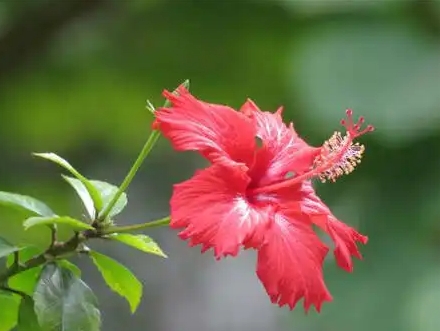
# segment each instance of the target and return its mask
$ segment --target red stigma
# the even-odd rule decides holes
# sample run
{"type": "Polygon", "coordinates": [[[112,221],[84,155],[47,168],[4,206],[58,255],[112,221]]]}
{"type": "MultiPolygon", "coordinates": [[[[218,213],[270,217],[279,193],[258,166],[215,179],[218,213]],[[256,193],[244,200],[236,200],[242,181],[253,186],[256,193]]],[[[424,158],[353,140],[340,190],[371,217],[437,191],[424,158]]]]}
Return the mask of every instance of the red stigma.
{"type": "Polygon", "coordinates": [[[358,121],[354,124],[353,117],[353,112],[351,109],[347,109],[346,112],[346,118],[341,120],[341,125],[343,125],[346,129],[347,133],[350,135],[351,139],[354,139],[369,132],[370,132],[374,131],[374,127],[372,125],[368,125],[363,129],[361,129],[363,124],[364,124],[365,120],[363,116],[359,117],[358,121]]]}

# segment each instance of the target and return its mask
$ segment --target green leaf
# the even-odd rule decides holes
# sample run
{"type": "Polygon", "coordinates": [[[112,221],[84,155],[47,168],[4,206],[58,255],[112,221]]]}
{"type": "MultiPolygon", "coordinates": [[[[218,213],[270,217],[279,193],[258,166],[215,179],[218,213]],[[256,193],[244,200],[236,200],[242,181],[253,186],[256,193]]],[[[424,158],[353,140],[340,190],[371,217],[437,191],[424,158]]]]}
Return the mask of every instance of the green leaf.
{"type": "MultiPolygon", "coordinates": [[[[106,182],[95,180],[91,180],[91,182],[98,190],[100,192],[103,203],[103,207],[102,210],[105,210],[106,207],[110,202],[118,190],[118,187],[113,185],[106,182]]],[[[124,209],[127,204],[127,197],[126,193],[122,193],[122,194],[118,199],[116,203],[113,207],[109,214],[109,217],[112,217],[120,213],[124,209]]]]}
{"type": "MultiPolygon", "coordinates": [[[[18,290],[27,294],[32,295],[41,273],[42,265],[34,268],[21,272],[13,276],[8,279],[8,285],[12,288],[18,290]]],[[[36,247],[30,246],[28,247],[24,247],[20,252],[19,257],[19,261],[22,263],[39,254],[43,251],[36,247]]],[[[7,267],[11,266],[14,260],[13,256],[9,255],[6,263],[7,267]]]]}
{"type": "Polygon", "coordinates": [[[67,269],[68,269],[73,272],[76,276],[80,278],[81,276],[81,271],[78,266],[77,266],[66,259],[61,259],[63,260],[57,260],[57,264],[61,267],[67,269]]]}
{"type": "Polygon", "coordinates": [[[18,316],[17,331],[43,331],[38,322],[37,317],[35,313],[34,306],[34,302],[32,297],[23,297],[19,307],[18,316]]]}
{"type": "Polygon", "coordinates": [[[0,258],[5,257],[9,255],[14,252],[19,251],[21,248],[15,246],[11,244],[6,240],[0,237],[0,258]]]}
{"type": "Polygon", "coordinates": [[[11,292],[0,289],[0,297],[8,297],[12,296],[12,293],[11,292]]]}
{"type": "Polygon", "coordinates": [[[27,294],[31,296],[34,292],[35,287],[39,279],[41,272],[42,268],[43,267],[39,266],[34,268],[21,272],[13,276],[8,279],[8,284],[12,289],[18,290],[27,294]]]}
{"type": "Polygon", "coordinates": [[[54,216],[52,217],[31,217],[25,220],[23,224],[26,230],[34,226],[40,225],[61,224],[67,225],[76,230],[86,230],[88,229],[93,230],[94,228],[90,225],[83,222],[67,216],[54,216]]]}
{"type": "Polygon", "coordinates": [[[76,277],[74,273],[67,269],[61,268],[53,263],[45,265],[34,294],[35,310],[41,328],[46,331],[99,331],[101,323],[100,313],[97,307],[97,301],[91,289],[80,279],[76,277]]]}
{"type": "Polygon", "coordinates": [[[102,275],[109,287],[114,291],[126,299],[129,303],[132,313],[135,312],[141,300],[142,294],[142,285],[138,279],[127,268],[116,261],[102,254],[101,254],[94,251],[90,252],[90,256],[102,275]]]}
{"type": "Polygon", "coordinates": [[[84,185],[79,179],[71,177],[65,175],[61,175],[75,190],[82,201],[85,208],[90,218],[90,219],[94,219],[96,214],[96,210],[95,209],[93,200],[90,195],[87,189],[84,185]]]}
{"type": "Polygon", "coordinates": [[[135,248],[144,252],[157,255],[166,258],[167,256],[153,239],[146,235],[137,235],[122,233],[116,233],[109,236],[109,238],[113,239],[135,248]]]}
{"type": "MultiPolygon", "coordinates": [[[[77,193],[80,197],[91,219],[94,219],[96,216],[92,198],[91,197],[83,183],[78,179],[66,176],[63,176],[66,181],[75,189],[77,193]]],[[[118,190],[118,187],[109,183],[97,180],[88,180],[98,191],[100,195],[103,205],[102,210],[105,210],[106,207],[118,190]]],[[[124,192],[118,200],[108,216],[112,217],[120,213],[124,209],[127,204],[127,196],[124,192]]]]}
{"type": "MultiPolygon", "coordinates": [[[[28,247],[23,247],[20,251],[19,257],[19,261],[22,262],[26,261],[31,258],[39,254],[43,251],[42,249],[34,246],[26,246],[28,247]]],[[[7,263],[6,264],[8,267],[12,265],[14,258],[12,255],[9,255],[7,259],[7,263]]]]}
{"type": "Polygon", "coordinates": [[[79,180],[81,181],[86,188],[92,199],[96,210],[100,211],[103,207],[103,203],[100,195],[97,189],[91,183],[87,178],[82,175],[72,166],[65,160],[59,156],[54,153],[34,153],[35,156],[43,158],[53,162],[59,165],[68,171],[73,175],[79,180]]]}
{"type": "Polygon", "coordinates": [[[25,210],[41,216],[51,216],[55,214],[46,204],[32,197],[8,192],[0,191],[0,204],[17,208],[21,210],[25,210]]]}
{"type": "Polygon", "coordinates": [[[9,331],[13,329],[17,323],[18,315],[18,310],[20,302],[20,297],[13,295],[5,296],[7,295],[0,295],[0,331],[9,331]]]}

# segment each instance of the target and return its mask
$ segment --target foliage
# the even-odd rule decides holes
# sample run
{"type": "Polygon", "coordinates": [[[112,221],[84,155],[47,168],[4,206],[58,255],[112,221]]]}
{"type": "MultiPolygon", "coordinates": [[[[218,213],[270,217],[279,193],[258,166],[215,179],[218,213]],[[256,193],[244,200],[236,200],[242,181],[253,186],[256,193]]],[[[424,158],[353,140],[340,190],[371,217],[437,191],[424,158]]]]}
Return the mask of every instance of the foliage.
{"type": "MultiPolygon", "coordinates": [[[[351,277],[345,277],[329,264],[325,271],[335,300],[320,316],[296,314],[285,316],[286,329],[360,331],[379,330],[438,331],[438,274],[440,181],[438,172],[440,140],[438,84],[440,0],[341,1],[290,0],[206,1],[179,1],[155,0],[111,1],[114,11],[104,7],[64,23],[52,34],[36,33],[21,41],[20,53],[39,44],[40,50],[31,52],[31,62],[14,67],[11,74],[2,76],[0,137],[3,142],[0,179],[2,188],[31,194],[35,192],[64,216],[70,207],[63,185],[51,182],[47,169],[39,166],[23,172],[23,156],[30,150],[53,149],[66,155],[89,174],[100,171],[102,153],[117,163],[104,174],[118,176],[119,163],[135,149],[148,127],[149,118],[143,108],[145,95],[158,94],[162,87],[186,76],[197,78],[199,95],[207,98],[227,100],[232,106],[242,103],[244,94],[252,96],[268,110],[284,104],[285,115],[295,120],[295,127],[317,142],[322,138],[324,124],[334,120],[341,108],[350,107],[364,114],[376,124],[378,130],[368,143],[368,165],[357,171],[355,184],[343,181],[336,184],[336,194],[327,187],[319,188],[323,197],[344,219],[351,219],[371,237],[364,252],[365,260],[351,277]]],[[[172,157],[164,143],[151,160],[151,171],[143,177],[157,194],[143,204],[164,208],[168,190],[162,187],[181,179],[184,172],[193,171],[194,159],[172,157]]],[[[0,231],[13,243],[28,241],[40,247],[46,242],[47,227],[34,227],[25,232],[13,213],[2,207],[0,231]]],[[[5,1],[0,4],[0,29],[5,34],[17,21],[32,22],[39,20],[23,16],[24,12],[55,1],[36,0],[32,1],[5,1]]],[[[200,285],[189,294],[181,296],[190,311],[201,312],[200,300],[193,299],[201,289],[200,285]]],[[[127,322],[119,312],[108,326],[110,331],[127,322]]],[[[214,325],[220,319],[225,320],[223,309],[208,317],[214,325]]],[[[212,299],[220,306],[237,307],[218,297],[212,299]]],[[[60,237],[71,234],[71,230],[59,225],[60,237]]],[[[150,319],[144,315],[131,322],[140,324],[150,319]]],[[[193,261],[187,261],[188,270],[197,270],[193,261]]],[[[252,308],[243,304],[237,314],[252,308]]],[[[188,274],[190,282],[204,283],[188,274]]],[[[192,314],[188,313],[188,320],[197,321],[192,314]]],[[[45,9],[48,16],[57,12],[45,9]]],[[[148,307],[153,309],[158,305],[152,302],[148,307]]],[[[188,286],[182,278],[180,287],[188,286]]]]}
{"type": "MultiPolygon", "coordinates": [[[[7,331],[16,326],[18,331],[56,331],[60,330],[69,331],[83,330],[88,331],[97,331],[101,329],[101,317],[96,298],[93,292],[81,278],[81,270],[67,259],[79,254],[88,255],[100,272],[109,287],[128,300],[132,314],[136,311],[142,296],[142,284],[128,269],[116,261],[105,255],[92,250],[86,245],[90,239],[108,239],[122,243],[146,253],[152,254],[166,258],[165,254],[153,239],[145,235],[136,235],[127,232],[168,224],[168,218],[152,222],[122,227],[116,226],[114,217],[122,212],[127,203],[127,196],[125,191],[144,160],[158,139],[158,133],[154,131],[147,141],[138,158],[120,187],[101,181],[88,179],[80,173],[64,159],[53,153],[35,153],[34,155],[56,163],[76,177],[61,176],[69,183],[81,200],[87,212],[87,219],[77,219],[72,216],[57,216],[47,204],[33,197],[0,191],[0,203],[15,208],[24,209],[37,216],[28,217],[22,222],[25,230],[38,226],[48,227],[51,232],[51,241],[49,247],[41,251],[30,246],[15,246],[0,236],[0,258],[7,257],[7,268],[0,276],[1,330],[7,331]],[[59,226],[65,226],[73,233],[67,241],[59,240],[58,231],[59,226]]],[[[188,87],[188,81],[183,84],[188,87]]]]}
{"type": "MultiPolygon", "coordinates": [[[[119,189],[111,184],[99,181],[90,181],[75,171],[89,194],[94,194],[93,205],[90,215],[91,219],[81,220],[66,216],[36,216],[25,219],[22,224],[26,230],[34,226],[48,226],[52,232],[52,241],[47,249],[23,260],[20,255],[22,251],[30,250],[32,247],[17,247],[0,237],[0,257],[9,257],[8,269],[0,277],[0,290],[10,295],[3,295],[0,299],[5,301],[2,305],[2,324],[6,331],[16,324],[19,331],[36,330],[52,331],[63,330],[100,330],[101,319],[96,300],[91,289],[80,279],[81,271],[66,259],[75,254],[89,255],[102,274],[109,287],[128,299],[133,314],[140,301],[142,293],[142,285],[130,271],[107,256],[90,250],[86,245],[87,241],[94,238],[113,239],[145,252],[166,257],[157,244],[150,238],[144,235],[119,234],[112,217],[122,211],[127,202],[126,194],[117,196],[119,189]],[[58,240],[56,228],[61,225],[69,227],[74,234],[70,239],[64,242],[58,240]],[[99,219],[99,212],[103,208],[109,208],[108,217],[99,219]]],[[[31,197],[3,192],[0,196],[0,200],[6,204],[26,208],[36,213],[45,215],[49,209],[43,202],[31,197]]],[[[89,201],[85,196],[84,190],[78,189],[79,183],[71,180],[72,186],[85,204],[89,201]]],[[[68,165],[66,161],[53,153],[47,158],[59,164],[68,165]]],[[[149,227],[151,223],[146,223],[143,228],[149,227]]]]}

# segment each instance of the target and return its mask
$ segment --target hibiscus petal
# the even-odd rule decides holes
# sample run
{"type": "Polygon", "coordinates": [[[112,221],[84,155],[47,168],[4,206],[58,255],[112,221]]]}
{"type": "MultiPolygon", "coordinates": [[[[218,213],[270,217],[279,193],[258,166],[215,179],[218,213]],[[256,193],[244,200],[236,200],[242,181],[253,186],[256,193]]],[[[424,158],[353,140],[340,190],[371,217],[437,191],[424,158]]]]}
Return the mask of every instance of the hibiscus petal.
{"type": "Polygon", "coordinates": [[[323,301],[331,301],[332,298],[323,280],[322,265],[328,249],[319,239],[309,224],[300,219],[288,219],[279,213],[274,216],[274,222],[266,234],[264,245],[258,250],[257,274],[264,286],[273,303],[277,303],[279,306],[288,305],[292,310],[300,299],[304,298],[303,305],[307,312],[312,304],[319,313],[323,301]]]}
{"type": "Polygon", "coordinates": [[[255,103],[251,100],[247,100],[240,110],[249,117],[255,120],[256,125],[257,135],[263,142],[262,148],[258,151],[256,163],[251,176],[256,177],[259,173],[261,177],[258,186],[262,186],[266,184],[284,179],[288,172],[293,172],[296,174],[300,174],[306,171],[311,167],[316,156],[319,152],[319,149],[311,146],[301,139],[295,131],[291,122],[288,128],[282,119],[282,108],[280,108],[274,113],[261,111],[255,103]]]}
{"type": "Polygon", "coordinates": [[[353,272],[353,262],[351,258],[352,255],[362,260],[362,256],[356,244],[358,242],[366,244],[368,240],[368,237],[362,235],[353,228],[338,220],[331,212],[325,204],[316,194],[310,181],[307,181],[303,183],[301,190],[301,210],[308,215],[311,221],[329,234],[335,244],[334,255],[339,266],[343,269],[349,272],[353,272]]]}
{"type": "Polygon", "coordinates": [[[342,222],[333,217],[329,217],[327,221],[327,230],[329,234],[335,243],[336,247],[334,254],[337,262],[340,267],[349,272],[353,272],[353,265],[351,255],[355,256],[359,259],[362,259],[362,256],[357,247],[356,242],[360,242],[365,245],[368,241],[368,237],[362,235],[353,229],[342,222]]]}
{"type": "Polygon", "coordinates": [[[191,150],[198,151],[212,162],[239,163],[244,163],[249,166],[253,164],[255,147],[255,127],[251,119],[227,106],[206,103],[198,100],[183,87],[178,87],[178,95],[165,91],[164,96],[172,103],[171,107],[158,109],[155,114],[156,118],[152,128],[159,129],[170,140],[174,148],[182,151],[191,150]]]}
{"type": "Polygon", "coordinates": [[[185,228],[180,234],[181,239],[188,240],[191,246],[201,244],[203,252],[213,247],[216,259],[229,255],[236,256],[242,244],[247,247],[259,247],[263,239],[263,235],[268,223],[268,216],[264,208],[259,208],[250,204],[246,199],[245,190],[250,180],[245,171],[239,167],[227,167],[220,164],[216,164],[204,170],[197,172],[193,178],[182,183],[175,185],[171,202],[171,220],[170,227],[175,228],[185,228]]]}

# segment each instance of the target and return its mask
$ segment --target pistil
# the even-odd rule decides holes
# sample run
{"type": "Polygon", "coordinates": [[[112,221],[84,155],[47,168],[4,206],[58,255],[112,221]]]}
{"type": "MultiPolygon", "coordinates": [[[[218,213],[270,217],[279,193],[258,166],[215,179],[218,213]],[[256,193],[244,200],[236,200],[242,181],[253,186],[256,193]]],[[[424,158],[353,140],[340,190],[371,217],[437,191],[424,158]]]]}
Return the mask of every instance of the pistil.
{"type": "Polygon", "coordinates": [[[342,175],[351,173],[359,163],[365,148],[358,143],[353,144],[353,141],[360,136],[374,130],[373,126],[369,125],[362,130],[361,127],[364,122],[364,118],[360,117],[356,124],[353,123],[352,114],[352,110],[348,109],[346,112],[346,119],[341,120],[341,124],[346,128],[346,133],[343,137],[340,132],[335,132],[320,148],[321,152],[315,159],[311,166],[310,170],[280,182],[265,186],[256,188],[252,190],[252,194],[273,192],[283,188],[294,186],[304,181],[317,177],[323,182],[327,180],[334,181],[342,175]]]}

